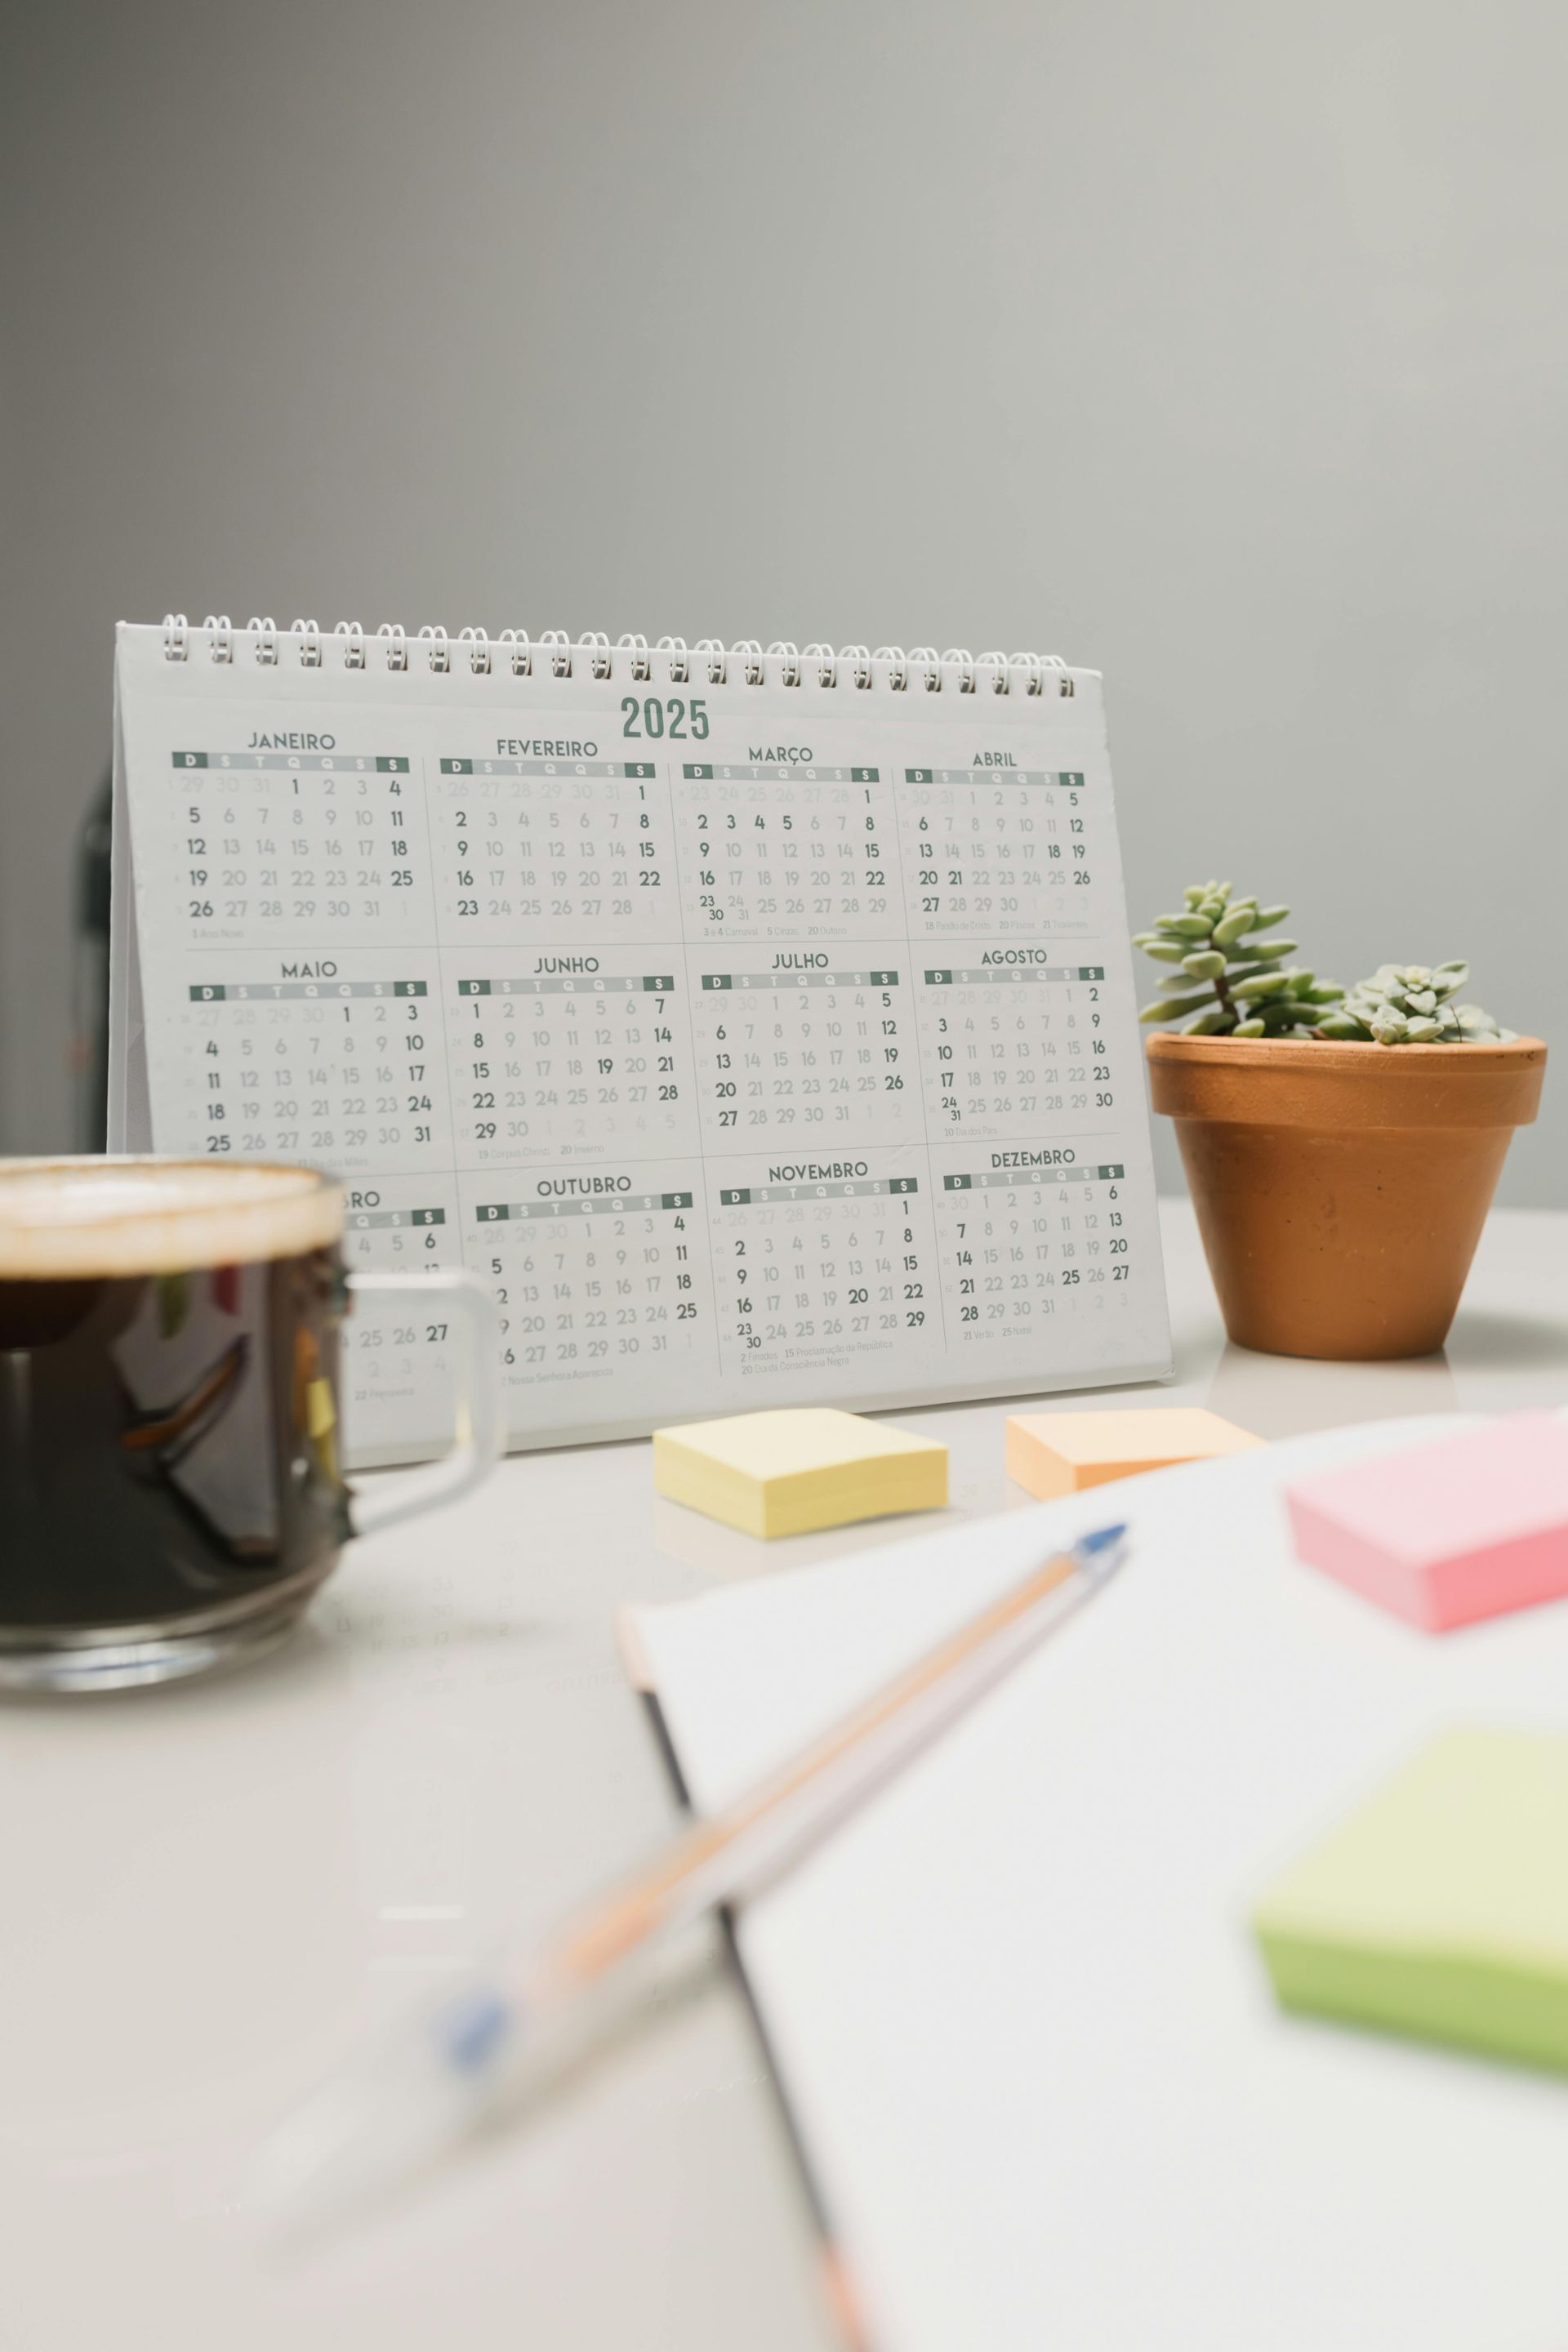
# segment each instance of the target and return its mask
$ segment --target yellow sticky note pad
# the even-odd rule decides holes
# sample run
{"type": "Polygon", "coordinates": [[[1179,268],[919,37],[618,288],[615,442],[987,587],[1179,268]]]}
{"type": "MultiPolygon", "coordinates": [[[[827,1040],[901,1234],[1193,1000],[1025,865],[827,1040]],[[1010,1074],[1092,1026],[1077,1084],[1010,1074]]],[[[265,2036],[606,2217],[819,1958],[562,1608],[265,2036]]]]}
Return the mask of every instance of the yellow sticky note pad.
{"type": "Polygon", "coordinates": [[[653,1444],[656,1491],[746,1533],[763,1538],[807,1532],[874,1517],[946,1506],[948,1451],[943,1444],[855,1414],[830,1409],[801,1408],[745,1414],[655,1432],[653,1444]]]}
{"type": "Polygon", "coordinates": [[[1264,1441],[1203,1408],[1168,1407],[1109,1411],[1058,1412],[1014,1415],[1005,1423],[1005,1465],[1008,1475],[1039,1499],[1049,1499],[1138,1473],[1253,1448],[1264,1441]]]}

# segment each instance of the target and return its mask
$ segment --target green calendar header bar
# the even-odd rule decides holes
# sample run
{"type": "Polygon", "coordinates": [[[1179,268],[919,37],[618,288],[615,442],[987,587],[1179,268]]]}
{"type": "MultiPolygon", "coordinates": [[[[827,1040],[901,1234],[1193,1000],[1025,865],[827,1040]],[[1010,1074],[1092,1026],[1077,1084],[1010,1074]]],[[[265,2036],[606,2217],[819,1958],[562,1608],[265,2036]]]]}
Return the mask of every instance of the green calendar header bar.
{"type": "Polygon", "coordinates": [[[946,786],[984,782],[1078,789],[1085,786],[1084,772],[1036,772],[981,763],[971,769],[936,771],[929,768],[905,768],[904,782],[918,784],[938,783],[946,786]]]}
{"type": "Polygon", "coordinates": [[[373,762],[360,757],[318,752],[303,755],[282,751],[208,753],[205,751],[175,751],[172,755],[172,765],[178,770],[209,770],[216,759],[226,772],[246,773],[272,771],[342,773],[368,772],[371,768],[378,774],[410,774],[410,759],[401,756],[375,757],[373,762]]]}
{"type": "MultiPolygon", "coordinates": [[[[1079,1165],[1070,1160],[1043,1152],[1037,1164],[973,1174],[945,1175],[942,1187],[946,1192],[965,1192],[977,1187],[1016,1189],[1031,1181],[1117,1181],[1125,1178],[1123,1164],[1079,1165]]],[[[1029,1154],[1023,1152],[1015,1156],[1026,1160],[1029,1154]]]]}
{"type": "Polygon", "coordinates": [[[470,758],[442,758],[438,762],[440,775],[449,777],[481,775],[540,776],[559,774],[564,770],[600,776],[646,780],[658,774],[654,762],[616,762],[575,756],[575,751],[549,756],[500,758],[477,761],[470,758]]]}
{"type": "Polygon", "coordinates": [[[700,981],[702,991],[727,991],[829,989],[844,986],[866,986],[885,989],[899,985],[900,975],[897,970],[876,970],[864,972],[812,969],[800,971],[778,971],[756,974],[702,974],[700,981]]]}
{"type": "MultiPolygon", "coordinates": [[[[723,772],[726,779],[738,782],[763,780],[792,781],[798,775],[819,782],[843,779],[845,772],[837,768],[826,772],[820,763],[726,763],[723,772]]],[[[718,771],[712,763],[684,763],[681,776],[687,781],[714,781],[718,771]]],[[[865,783],[879,782],[879,770],[876,767],[856,766],[847,771],[851,782],[865,783]]]]}
{"type": "Polygon", "coordinates": [[[378,981],[292,980],[263,982],[190,985],[187,992],[190,1003],[273,1001],[283,999],[308,999],[411,998],[423,998],[428,993],[428,984],[423,981],[402,981],[388,982],[378,981]]]}
{"type": "Polygon", "coordinates": [[[919,1193],[919,1179],[868,1179],[864,1177],[846,1181],[808,1181],[782,1182],[749,1188],[720,1188],[721,1206],[767,1204],[780,1199],[867,1198],[872,1196],[906,1196],[919,1193]]]}
{"type": "Polygon", "coordinates": [[[690,1192],[657,1194],[636,1194],[617,1192],[581,1198],[555,1199],[533,1202],[478,1204],[473,1213],[476,1222],[487,1224],[501,1222],[518,1222],[641,1210],[685,1211],[694,1206],[694,1196],[690,1192]]]}
{"type": "Polygon", "coordinates": [[[676,987],[675,975],[594,975],[555,974],[516,980],[466,979],[457,982],[458,993],[463,997],[511,996],[535,996],[544,993],[565,993],[603,999],[616,994],[635,992],[672,993],[676,987]]]}
{"type": "Polygon", "coordinates": [[[940,968],[925,970],[923,977],[927,986],[1012,984],[1021,982],[1095,982],[1105,979],[1105,967],[1058,967],[1010,960],[1009,951],[998,950],[998,954],[1009,960],[980,969],[940,968]]]}

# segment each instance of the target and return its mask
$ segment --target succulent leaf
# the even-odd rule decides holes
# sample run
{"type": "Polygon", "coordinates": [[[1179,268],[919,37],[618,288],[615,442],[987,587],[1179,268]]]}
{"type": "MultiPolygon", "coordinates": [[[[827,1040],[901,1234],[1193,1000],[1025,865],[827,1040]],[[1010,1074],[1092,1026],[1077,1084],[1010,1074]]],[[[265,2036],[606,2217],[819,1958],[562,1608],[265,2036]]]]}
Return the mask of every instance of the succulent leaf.
{"type": "Polygon", "coordinates": [[[1215,995],[1211,988],[1198,993],[1181,998],[1160,998],[1141,1009],[1138,1017],[1141,1022],[1157,1021],[1173,1023],[1182,1021],[1187,1013],[1214,1003],[1215,995]]]}
{"type": "Polygon", "coordinates": [[[1247,1003],[1275,995],[1284,989],[1286,982],[1284,973],[1262,973],[1237,984],[1229,990],[1233,997],[1239,1002],[1247,1003]]]}

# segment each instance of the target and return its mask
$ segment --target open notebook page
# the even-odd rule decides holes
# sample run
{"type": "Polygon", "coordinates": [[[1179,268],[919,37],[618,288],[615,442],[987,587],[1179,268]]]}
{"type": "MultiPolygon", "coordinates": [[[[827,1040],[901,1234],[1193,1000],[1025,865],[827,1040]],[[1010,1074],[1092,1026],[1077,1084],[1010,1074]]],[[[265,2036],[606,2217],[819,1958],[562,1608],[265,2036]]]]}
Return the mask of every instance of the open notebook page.
{"type": "Polygon", "coordinates": [[[1458,1719],[1568,1726],[1568,1609],[1536,1611],[1442,1642],[1385,1617],[1292,1559],[1279,1488],[1302,1472],[1470,1425],[1460,1418],[1373,1424],[1172,1471],[634,1616],[626,1633],[699,1808],[728,1799],[1063,1539],[1119,1515],[1131,1519],[1134,1551],[1119,1578],[967,1719],[740,1921],[739,1948],[868,2337],[879,2352],[1151,2352],[1151,2347],[1305,2352],[1558,2345],[1565,2315],[1559,2187],[1568,2162],[1568,2090],[1558,2082],[1277,2015],[1246,1926],[1249,1900],[1276,1866],[1436,1725],[1458,1719]]]}

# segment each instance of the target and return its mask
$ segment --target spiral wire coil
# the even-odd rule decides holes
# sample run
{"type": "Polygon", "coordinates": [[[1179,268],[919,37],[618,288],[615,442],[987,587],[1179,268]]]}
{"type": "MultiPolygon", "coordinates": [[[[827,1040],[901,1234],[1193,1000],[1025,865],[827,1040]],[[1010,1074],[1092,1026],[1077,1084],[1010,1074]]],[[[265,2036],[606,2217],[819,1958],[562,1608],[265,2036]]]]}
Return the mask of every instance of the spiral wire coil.
{"type": "Polygon", "coordinates": [[[270,618],[254,617],[238,632],[226,615],[209,615],[197,630],[181,614],[170,614],[163,620],[163,657],[169,662],[187,662],[202,652],[215,664],[232,665],[241,645],[258,667],[275,667],[283,645],[296,649],[300,668],[321,669],[326,642],[341,645],[342,668],[363,672],[374,643],[388,675],[407,674],[416,653],[425,675],[445,676],[463,667],[472,676],[531,677],[543,671],[559,679],[584,672],[595,680],[651,681],[655,657],[662,657],[670,684],[814,686],[820,689],[872,690],[880,670],[886,689],[898,693],[955,691],[972,695],[1073,696],[1073,676],[1060,656],[990,650],[976,656],[961,648],[916,647],[807,645],[802,652],[790,641],[775,641],[765,649],[754,639],[727,646],[718,638],[701,638],[689,649],[682,637],[664,635],[651,651],[645,636],[625,634],[612,646],[606,634],[593,631],[574,639],[562,629],[546,630],[534,639],[526,629],[506,628],[493,638],[481,627],[463,627],[455,641],[440,625],[426,625],[412,641],[400,625],[384,624],[372,638],[358,622],[339,622],[328,639],[314,619],[298,619],[285,631],[270,618]]]}

